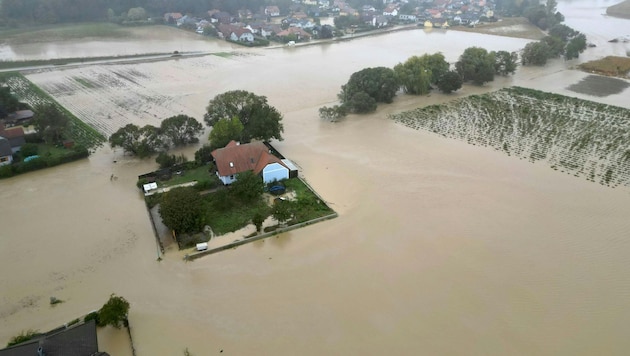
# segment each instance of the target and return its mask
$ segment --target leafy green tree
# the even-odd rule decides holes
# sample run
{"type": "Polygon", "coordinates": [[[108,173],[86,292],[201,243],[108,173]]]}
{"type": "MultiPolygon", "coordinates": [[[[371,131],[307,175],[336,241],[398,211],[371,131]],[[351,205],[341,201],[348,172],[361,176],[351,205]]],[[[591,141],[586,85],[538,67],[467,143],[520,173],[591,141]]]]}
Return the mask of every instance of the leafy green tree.
{"type": "Polygon", "coordinates": [[[271,209],[271,214],[273,218],[277,220],[279,224],[281,224],[291,219],[293,216],[292,202],[288,201],[279,201],[274,203],[271,209]]]}
{"type": "Polygon", "coordinates": [[[521,56],[523,65],[532,65],[541,66],[545,65],[549,57],[551,50],[547,44],[547,43],[540,41],[536,42],[531,42],[526,45],[521,56]]]}
{"type": "Polygon", "coordinates": [[[394,68],[397,80],[402,87],[405,93],[417,95],[423,95],[429,93],[431,87],[432,73],[419,56],[414,56],[409,58],[406,62],[397,64],[394,68]]]}
{"type": "Polygon", "coordinates": [[[256,95],[251,92],[240,90],[226,92],[218,95],[209,102],[204,119],[209,126],[214,126],[221,120],[230,120],[235,117],[239,119],[243,126],[243,130],[241,134],[241,141],[248,142],[254,139],[265,141],[274,139],[282,140],[283,125],[281,124],[282,116],[276,109],[268,104],[266,97],[256,95]]]}
{"type": "Polygon", "coordinates": [[[539,41],[546,43],[549,48],[548,58],[555,58],[560,56],[564,54],[566,45],[561,38],[552,36],[546,36],[539,41]]]}
{"type": "Polygon", "coordinates": [[[260,212],[256,212],[253,216],[251,220],[252,220],[252,224],[254,224],[256,228],[256,231],[259,232],[262,230],[262,226],[266,218],[265,214],[264,214],[260,212]]]}
{"type": "Polygon", "coordinates": [[[158,163],[161,169],[162,168],[166,168],[170,167],[187,162],[187,159],[183,154],[178,156],[174,155],[170,155],[165,152],[160,152],[156,158],[156,163],[158,163]]]}
{"type": "Polygon", "coordinates": [[[154,126],[148,125],[141,128],[133,124],[128,124],[118,130],[110,136],[109,140],[111,148],[119,147],[123,148],[125,151],[141,158],[145,158],[167,147],[162,138],[160,130],[154,126]]]}
{"type": "Polygon", "coordinates": [[[245,171],[237,175],[236,180],[230,185],[230,194],[245,203],[250,203],[255,201],[262,196],[264,187],[261,177],[255,174],[251,171],[245,171]]]}
{"type": "Polygon", "coordinates": [[[198,192],[193,187],[180,187],[167,191],[162,197],[160,204],[159,213],[164,224],[169,228],[173,230],[177,233],[192,233],[200,231],[204,225],[204,202],[198,192]]]}
{"type": "Polygon", "coordinates": [[[35,115],[34,124],[35,128],[40,134],[46,143],[58,143],[63,140],[64,134],[67,129],[69,122],[69,120],[55,104],[41,104],[34,107],[35,115]]]}
{"type": "Polygon", "coordinates": [[[221,120],[214,125],[209,135],[210,146],[213,150],[217,148],[225,147],[229,142],[233,140],[237,141],[241,141],[241,137],[244,127],[240,120],[236,116],[235,118],[229,119],[221,120]]]}
{"type": "Polygon", "coordinates": [[[510,74],[514,74],[516,70],[518,63],[518,54],[515,52],[502,51],[492,52],[495,59],[494,67],[495,73],[501,75],[506,76],[510,74]]]}
{"type": "Polygon", "coordinates": [[[328,25],[323,25],[320,30],[319,37],[319,38],[324,39],[326,39],[333,38],[334,34],[334,30],[332,26],[328,25]]]}
{"type": "Polygon", "coordinates": [[[127,324],[128,313],[130,306],[129,302],[122,297],[111,294],[109,299],[98,312],[98,319],[99,326],[103,326],[110,325],[116,328],[120,328],[123,325],[127,324]]]}
{"type": "Polygon", "coordinates": [[[573,38],[569,41],[566,47],[565,54],[565,59],[569,60],[571,59],[578,58],[580,53],[582,53],[587,47],[585,35],[580,33],[573,38]]]}
{"type": "Polygon", "coordinates": [[[346,106],[350,108],[352,112],[361,114],[364,113],[374,112],[377,108],[377,104],[375,99],[365,92],[361,91],[362,92],[356,92],[352,97],[347,103],[346,106]]]}
{"type": "Polygon", "coordinates": [[[146,21],[148,17],[148,16],[144,8],[140,7],[136,7],[129,9],[129,10],[127,14],[127,20],[130,21],[146,21]]]}
{"type": "Polygon", "coordinates": [[[430,70],[431,74],[431,84],[435,85],[443,74],[449,71],[450,65],[446,60],[443,54],[438,52],[431,55],[429,54],[425,54],[420,57],[420,60],[424,67],[430,70]]]}
{"type": "Polygon", "coordinates": [[[446,94],[448,94],[454,91],[458,90],[462,87],[463,81],[460,75],[455,71],[448,71],[441,76],[437,84],[439,90],[446,94]]]}
{"type": "Polygon", "coordinates": [[[174,145],[179,146],[199,142],[198,136],[204,131],[203,125],[195,119],[186,115],[177,115],[166,119],[161,122],[160,128],[162,135],[174,145]]]}
{"type": "MultiPolygon", "coordinates": [[[[342,103],[347,105],[350,112],[370,112],[359,109],[355,104],[362,104],[366,103],[362,93],[359,98],[355,95],[362,92],[373,99],[375,103],[383,102],[384,103],[391,103],[399,87],[394,70],[390,68],[382,67],[370,67],[352,74],[347,84],[343,85],[341,92],[338,96],[342,103]]],[[[363,109],[366,105],[360,105],[363,109]]]]}
{"type": "Polygon", "coordinates": [[[11,93],[11,89],[8,87],[4,87],[0,86],[0,110],[4,110],[5,113],[9,113],[18,110],[19,100],[11,93]]]}
{"type": "Polygon", "coordinates": [[[494,62],[495,64],[494,56],[485,49],[478,47],[469,47],[463,52],[455,66],[457,71],[465,82],[470,81],[478,85],[480,85],[494,80],[494,62]]]}
{"type": "Polygon", "coordinates": [[[33,156],[38,154],[38,145],[34,143],[26,143],[20,147],[20,155],[21,153],[22,157],[26,157],[33,156]]]}
{"type": "Polygon", "coordinates": [[[580,33],[579,32],[564,24],[555,24],[549,31],[549,35],[551,36],[560,38],[563,42],[567,42],[570,39],[578,35],[580,33]]]}
{"type": "Polygon", "coordinates": [[[335,105],[331,107],[321,107],[319,110],[319,114],[320,118],[332,121],[334,122],[346,116],[347,112],[346,107],[342,105],[335,105]]]}

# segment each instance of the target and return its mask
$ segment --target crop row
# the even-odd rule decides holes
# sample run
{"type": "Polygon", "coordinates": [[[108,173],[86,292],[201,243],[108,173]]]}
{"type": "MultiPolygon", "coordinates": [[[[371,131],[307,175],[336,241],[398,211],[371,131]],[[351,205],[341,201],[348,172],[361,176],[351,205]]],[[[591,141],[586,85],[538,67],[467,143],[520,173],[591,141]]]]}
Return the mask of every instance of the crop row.
{"type": "Polygon", "coordinates": [[[462,140],[474,145],[488,146],[512,155],[532,161],[545,160],[552,168],[610,186],[630,186],[630,110],[550,93],[517,87],[513,87],[487,94],[470,96],[445,104],[425,107],[390,116],[394,120],[412,128],[427,130],[451,138],[462,140]]]}
{"type": "Polygon", "coordinates": [[[68,134],[78,144],[82,145],[88,148],[93,148],[101,144],[105,139],[103,135],[98,132],[95,128],[82,121],[55,100],[45,92],[35,85],[22,75],[16,72],[13,72],[0,75],[0,83],[8,86],[21,102],[23,102],[34,108],[43,104],[55,104],[70,120],[68,134]]]}

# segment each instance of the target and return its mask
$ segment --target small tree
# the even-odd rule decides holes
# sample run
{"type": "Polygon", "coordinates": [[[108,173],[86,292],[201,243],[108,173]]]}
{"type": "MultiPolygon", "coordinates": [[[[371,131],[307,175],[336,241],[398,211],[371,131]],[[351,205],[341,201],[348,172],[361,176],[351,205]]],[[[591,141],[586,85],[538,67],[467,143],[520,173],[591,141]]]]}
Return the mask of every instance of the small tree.
{"type": "Polygon", "coordinates": [[[319,114],[320,118],[334,122],[346,116],[347,114],[345,106],[341,105],[335,105],[331,107],[321,107],[319,110],[319,114]]]}
{"type": "Polygon", "coordinates": [[[244,171],[246,172],[239,173],[235,182],[232,183],[230,191],[233,196],[245,203],[254,202],[262,196],[264,186],[263,185],[261,177],[255,174],[251,171],[244,171]]]}
{"type": "Polygon", "coordinates": [[[495,63],[494,56],[485,49],[478,47],[471,47],[466,49],[459,59],[455,66],[457,71],[464,81],[471,81],[477,85],[481,85],[487,82],[493,81],[495,72],[494,67],[495,63]]]}
{"type": "Polygon", "coordinates": [[[541,41],[537,42],[531,42],[526,45],[523,51],[522,56],[522,65],[534,65],[541,66],[545,65],[549,57],[550,49],[548,45],[544,42],[541,41]]]}
{"type": "Polygon", "coordinates": [[[98,312],[98,320],[99,326],[103,326],[110,325],[116,328],[120,328],[123,325],[127,326],[127,321],[128,313],[130,306],[127,300],[122,297],[111,294],[109,299],[98,312]]]}
{"type": "Polygon", "coordinates": [[[565,59],[569,60],[571,59],[578,58],[580,53],[582,53],[587,47],[585,35],[580,33],[570,40],[566,46],[565,53],[565,59]]]}
{"type": "Polygon", "coordinates": [[[251,219],[256,228],[256,231],[259,232],[262,230],[262,226],[264,222],[265,218],[265,217],[262,213],[258,212],[256,212],[251,219]]]}
{"type": "Polygon", "coordinates": [[[281,224],[291,219],[293,215],[291,203],[290,201],[277,201],[272,207],[271,211],[273,218],[277,220],[279,224],[281,224]]]}
{"type": "Polygon", "coordinates": [[[495,73],[501,75],[506,76],[510,74],[514,74],[517,68],[518,55],[516,52],[498,51],[493,53],[495,61],[494,65],[495,73]]]}
{"type": "Polygon", "coordinates": [[[173,116],[166,119],[161,122],[160,129],[162,135],[174,145],[179,146],[199,142],[198,136],[203,132],[203,125],[195,119],[186,115],[176,115],[178,116],[173,116]]]}
{"type": "Polygon", "coordinates": [[[195,162],[199,165],[203,165],[208,163],[212,161],[213,159],[212,154],[211,154],[213,150],[209,145],[205,145],[195,152],[195,162]]]}

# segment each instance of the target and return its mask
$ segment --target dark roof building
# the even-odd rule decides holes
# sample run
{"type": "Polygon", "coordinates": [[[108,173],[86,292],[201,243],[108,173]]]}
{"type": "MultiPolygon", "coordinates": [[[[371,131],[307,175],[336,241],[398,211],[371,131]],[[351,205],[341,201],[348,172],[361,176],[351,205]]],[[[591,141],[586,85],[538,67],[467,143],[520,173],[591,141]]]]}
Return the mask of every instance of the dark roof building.
{"type": "Polygon", "coordinates": [[[45,334],[36,337],[31,340],[25,342],[2,350],[0,350],[0,356],[36,356],[40,355],[51,356],[110,356],[106,353],[98,351],[98,347],[95,321],[91,320],[79,325],[67,328],[57,329],[45,334]]]}

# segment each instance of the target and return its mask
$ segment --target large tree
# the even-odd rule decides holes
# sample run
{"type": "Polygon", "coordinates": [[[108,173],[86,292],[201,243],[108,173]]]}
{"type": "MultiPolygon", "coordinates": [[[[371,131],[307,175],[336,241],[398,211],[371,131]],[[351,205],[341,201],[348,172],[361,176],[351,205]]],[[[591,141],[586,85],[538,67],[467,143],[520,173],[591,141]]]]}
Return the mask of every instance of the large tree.
{"type": "Polygon", "coordinates": [[[587,46],[586,39],[585,35],[580,33],[571,39],[566,46],[565,51],[565,59],[569,60],[571,59],[578,58],[580,53],[581,53],[585,50],[587,46]]]}
{"type": "Polygon", "coordinates": [[[67,129],[70,120],[64,114],[55,104],[41,104],[34,107],[35,115],[34,124],[35,128],[40,134],[46,143],[52,144],[61,142],[64,138],[64,134],[67,129]]]}
{"type": "Polygon", "coordinates": [[[377,103],[381,102],[386,103],[391,103],[400,85],[397,80],[393,69],[384,67],[370,67],[352,74],[348,82],[342,86],[341,92],[338,96],[343,104],[348,106],[349,111],[353,112],[357,112],[356,108],[349,104],[356,100],[356,94],[363,92],[373,99],[377,103]]]}
{"type": "Polygon", "coordinates": [[[193,187],[179,187],[166,192],[162,197],[160,202],[159,213],[163,221],[164,225],[178,233],[192,233],[200,231],[204,225],[204,202],[198,192],[193,187]]]}
{"type": "Polygon", "coordinates": [[[210,147],[213,149],[220,148],[226,146],[229,142],[233,140],[237,141],[241,141],[241,137],[244,127],[240,120],[236,117],[231,119],[219,120],[212,128],[212,130],[209,135],[210,147]]]}
{"type": "Polygon", "coordinates": [[[116,328],[119,328],[127,323],[128,313],[130,306],[129,302],[122,297],[112,294],[109,299],[98,312],[98,318],[97,318],[99,326],[103,326],[110,325],[116,328]]]}
{"type": "Polygon", "coordinates": [[[510,74],[514,74],[516,70],[518,63],[518,54],[515,52],[502,51],[498,51],[492,53],[494,57],[495,61],[494,65],[495,73],[501,75],[506,76],[510,74]]]}
{"type": "Polygon", "coordinates": [[[397,79],[405,93],[419,95],[427,94],[430,91],[432,79],[432,72],[418,56],[412,56],[403,63],[399,63],[393,68],[397,79]]]}
{"type": "Polygon", "coordinates": [[[487,82],[493,81],[495,72],[494,67],[495,61],[494,56],[485,49],[478,47],[469,47],[464,52],[456,63],[455,66],[457,71],[465,82],[470,81],[478,85],[481,85],[487,82]]]}
{"type": "Polygon", "coordinates": [[[11,89],[8,87],[4,87],[0,86],[0,117],[2,117],[2,111],[6,114],[10,113],[14,111],[18,110],[18,106],[19,102],[17,98],[11,93],[11,89]]]}
{"type": "Polygon", "coordinates": [[[534,65],[541,66],[545,65],[550,55],[551,50],[547,43],[542,41],[536,42],[531,42],[526,45],[521,56],[523,65],[534,65]]]}
{"type": "Polygon", "coordinates": [[[204,119],[209,126],[213,126],[221,120],[230,120],[235,117],[239,119],[243,126],[243,130],[241,134],[241,141],[248,142],[254,139],[265,141],[273,139],[282,140],[283,125],[281,124],[282,116],[276,109],[268,104],[266,97],[256,95],[251,92],[240,90],[226,92],[216,96],[209,102],[204,119]]]}
{"type": "Polygon", "coordinates": [[[441,75],[437,85],[439,90],[446,94],[448,94],[461,88],[463,83],[461,76],[455,71],[449,71],[441,75]]]}
{"type": "Polygon", "coordinates": [[[162,137],[160,130],[154,126],[148,125],[141,128],[133,124],[128,124],[118,130],[110,136],[109,140],[111,148],[119,147],[123,148],[125,151],[141,158],[145,158],[167,147],[162,137]]]}
{"type": "Polygon", "coordinates": [[[173,145],[178,146],[199,142],[198,136],[203,132],[203,125],[195,119],[186,115],[178,115],[176,116],[170,117],[162,121],[160,127],[161,131],[165,138],[169,140],[173,145]]]}

